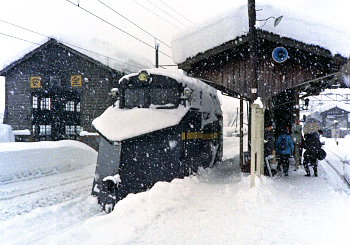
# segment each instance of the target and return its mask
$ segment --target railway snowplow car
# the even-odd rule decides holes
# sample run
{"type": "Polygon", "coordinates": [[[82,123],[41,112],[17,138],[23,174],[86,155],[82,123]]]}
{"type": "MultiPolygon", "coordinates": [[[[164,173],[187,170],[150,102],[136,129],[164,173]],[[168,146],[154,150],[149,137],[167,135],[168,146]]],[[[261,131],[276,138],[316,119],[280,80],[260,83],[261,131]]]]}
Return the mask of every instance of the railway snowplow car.
{"type": "Polygon", "coordinates": [[[198,167],[211,167],[222,158],[222,114],[216,90],[197,79],[188,77],[179,72],[170,72],[158,69],[149,69],[133,74],[125,76],[119,80],[118,88],[112,89],[112,93],[115,98],[115,103],[100,116],[93,121],[94,126],[101,136],[96,169],[92,192],[106,212],[112,211],[116,203],[130,193],[142,192],[150,188],[158,181],[170,181],[175,178],[181,178],[197,171],[198,167]]]}

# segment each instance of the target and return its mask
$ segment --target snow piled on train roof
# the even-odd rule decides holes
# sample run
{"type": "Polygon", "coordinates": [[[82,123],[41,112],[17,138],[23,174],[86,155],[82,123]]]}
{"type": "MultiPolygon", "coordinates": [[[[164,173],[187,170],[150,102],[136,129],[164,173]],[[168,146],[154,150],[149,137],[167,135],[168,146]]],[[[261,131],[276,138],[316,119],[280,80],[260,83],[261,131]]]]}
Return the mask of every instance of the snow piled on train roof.
{"type": "MultiPolygon", "coordinates": [[[[190,101],[191,101],[191,107],[197,109],[201,112],[205,112],[211,114],[211,119],[215,120],[213,113],[221,115],[222,113],[220,101],[219,97],[217,95],[217,90],[205,83],[198,79],[190,77],[185,75],[184,71],[179,69],[173,70],[167,69],[167,70],[156,68],[152,68],[150,69],[144,69],[141,71],[147,71],[148,74],[151,74],[165,76],[175,79],[178,82],[191,89],[192,93],[190,101]]],[[[124,76],[119,81],[119,82],[124,79],[128,79],[133,76],[137,76],[139,73],[135,73],[124,76]]],[[[204,124],[212,122],[211,120],[204,122],[204,124]]]]}
{"type": "Polygon", "coordinates": [[[120,142],[124,140],[159,130],[173,126],[178,124],[185,115],[189,108],[180,105],[177,109],[156,109],[144,108],[122,109],[110,106],[102,115],[95,119],[92,123],[96,130],[110,141],[115,141],[120,142]]]}
{"type": "MultiPolygon", "coordinates": [[[[263,9],[257,12],[257,19],[265,19],[271,16],[276,17],[283,15],[283,19],[279,25],[275,27],[273,19],[269,19],[263,27],[264,21],[256,21],[256,28],[285,37],[294,39],[310,45],[316,45],[329,50],[333,55],[338,54],[348,58],[350,51],[350,34],[349,30],[343,29],[337,29],[337,26],[327,26],[322,19],[311,18],[310,16],[299,14],[295,8],[292,10],[282,6],[264,4],[262,5],[257,5],[256,9],[263,9]]],[[[172,44],[173,59],[176,64],[182,63],[187,59],[242,36],[246,36],[249,31],[247,4],[231,9],[225,13],[222,13],[218,16],[180,32],[173,37],[172,44]]]]}
{"type": "MultiPolygon", "coordinates": [[[[177,69],[172,70],[168,69],[151,68],[149,69],[143,69],[143,71],[147,71],[149,75],[150,74],[166,76],[172,78],[185,85],[186,85],[193,90],[200,90],[207,93],[212,93],[210,94],[216,95],[217,91],[216,89],[210,86],[203,82],[198,79],[187,76],[185,74],[183,70],[177,69]]],[[[136,76],[139,74],[137,73],[133,73],[122,77],[119,81],[119,82],[126,78],[127,80],[131,77],[136,76]]]]}

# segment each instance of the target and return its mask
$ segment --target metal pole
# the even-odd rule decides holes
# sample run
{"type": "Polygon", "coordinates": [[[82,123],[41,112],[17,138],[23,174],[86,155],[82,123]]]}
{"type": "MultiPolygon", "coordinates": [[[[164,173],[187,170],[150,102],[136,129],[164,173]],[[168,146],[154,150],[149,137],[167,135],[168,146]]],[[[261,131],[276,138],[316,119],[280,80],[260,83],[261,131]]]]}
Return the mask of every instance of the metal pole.
{"type": "Polygon", "coordinates": [[[159,68],[159,45],[157,42],[155,45],[155,64],[156,68],[159,68]]]}
{"type": "Polygon", "coordinates": [[[241,95],[240,100],[240,117],[239,121],[240,127],[240,166],[242,170],[244,158],[243,141],[243,114],[244,116],[243,99],[241,95]]]}

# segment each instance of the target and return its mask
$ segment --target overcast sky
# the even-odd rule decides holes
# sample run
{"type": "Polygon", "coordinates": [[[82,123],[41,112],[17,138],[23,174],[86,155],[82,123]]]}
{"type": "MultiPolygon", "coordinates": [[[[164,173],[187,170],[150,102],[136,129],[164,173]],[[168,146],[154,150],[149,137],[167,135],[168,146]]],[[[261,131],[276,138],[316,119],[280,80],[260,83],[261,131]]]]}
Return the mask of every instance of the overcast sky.
{"type": "MultiPolygon", "coordinates": [[[[247,0],[217,0],[213,1],[187,0],[130,0],[126,1],[118,0],[68,0],[74,3],[116,26],[111,26],[91,15],[82,9],[65,0],[1,0],[0,11],[0,69],[25,53],[30,49],[37,47],[37,45],[9,37],[2,34],[24,39],[31,42],[41,43],[47,38],[2,22],[3,21],[9,22],[39,33],[72,43],[78,46],[96,49],[106,55],[115,55],[126,56],[122,53],[134,53],[146,58],[154,64],[154,49],[146,45],[154,46],[154,37],[160,38],[160,50],[169,56],[173,55],[171,49],[164,44],[171,46],[171,38],[177,32],[190,26],[194,23],[200,23],[202,20],[238,5],[247,3],[247,0]],[[141,27],[152,35],[147,34],[139,29],[105,6],[101,2],[109,6],[141,27]],[[113,44],[113,50],[103,51],[102,47],[108,47],[113,44]],[[129,35],[117,29],[117,27],[129,33],[129,35]],[[85,43],[94,43],[94,47],[85,43]],[[132,38],[130,34],[138,39],[132,38]]],[[[349,17],[350,5],[347,0],[283,0],[257,0],[257,6],[261,3],[281,4],[286,5],[300,14],[304,14],[314,18],[324,19],[324,22],[332,26],[349,28],[349,17]]],[[[171,64],[172,60],[164,54],[160,54],[160,64],[171,64]]]]}
{"type": "MultiPolygon", "coordinates": [[[[154,36],[160,40],[160,51],[167,55],[160,54],[160,64],[172,64],[172,59],[165,55],[172,56],[172,50],[164,44],[171,46],[171,38],[175,33],[238,5],[246,4],[248,0],[217,0],[213,1],[191,0],[69,0],[74,3],[116,26],[111,26],[84,11],[66,0],[1,0],[0,9],[0,70],[38,45],[28,42],[43,43],[47,38],[2,22],[5,21],[20,26],[47,36],[54,37],[81,47],[90,49],[108,56],[119,56],[123,61],[127,61],[127,57],[136,58],[135,54],[147,59],[154,63],[154,49],[148,46],[155,46],[154,36]],[[152,35],[147,34],[139,29],[105,6],[101,2],[106,4],[141,27],[152,35]],[[20,38],[30,42],[19,40],[12,37],[20,38]],[[124,31],[117,30],[118,27],[124,31]]],[[[349,29],[350,21],[349,17],[350,5],[349,0],[256,0],[257,6],[261,3],[267,3],[286,6],[297,13],[315,18],[334,28],[349,29]]],[[[0,112],[4,95],[0,88],[0,112]]]]}

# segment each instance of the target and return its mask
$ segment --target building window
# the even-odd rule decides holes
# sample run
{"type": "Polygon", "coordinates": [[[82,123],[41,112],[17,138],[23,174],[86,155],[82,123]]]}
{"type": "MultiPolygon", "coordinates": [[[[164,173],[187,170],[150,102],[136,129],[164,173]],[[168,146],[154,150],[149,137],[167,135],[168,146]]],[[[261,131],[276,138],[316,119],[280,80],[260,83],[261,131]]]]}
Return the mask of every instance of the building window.
{"type": "Polygon", "coordinates": [[[80,126],[76,126],[76,132],[79,136],[81,132],[82,131],[82,127],[80,126]]]}
{"type": "Polygon", "coordinates": [[[51,106],[51,98],[42,98],[41,101],[40,106],[41,110],[50,110],[51,106]]]}
{"type": "Polygon", "coordinates": [[[76,111],[79,112],[80,112],[80,102],[78,102],[76,106],[76,111]]]}
{"type": "Polygon", "coordinates": [[[65,110],[68,111],[74,112],[75,108],[74,109],[75,105],[74,101],[68,101],[65,106],[65,110]]]}
{"type": "Polygon", "coordinates": [[[33,135],[36,135],[36,125],[32,125],[32,129],[33,135]]]}
{"type": "Polygon", "coordinates": [[[75,127],[74,125],[66,125],[65,127],[65,131],[66,135],[74,135],[76,134],[75,127]]]}
{"type": "Polygon", "coordinates": [[[38,97],[36,96],[32,96],[32,108],[34,109],[38,109],[38,97]]]}
{"type": "Polygon", "coordinates": [[[39,135],[51,135],[51,125],[39,125],[39,135]]]}

